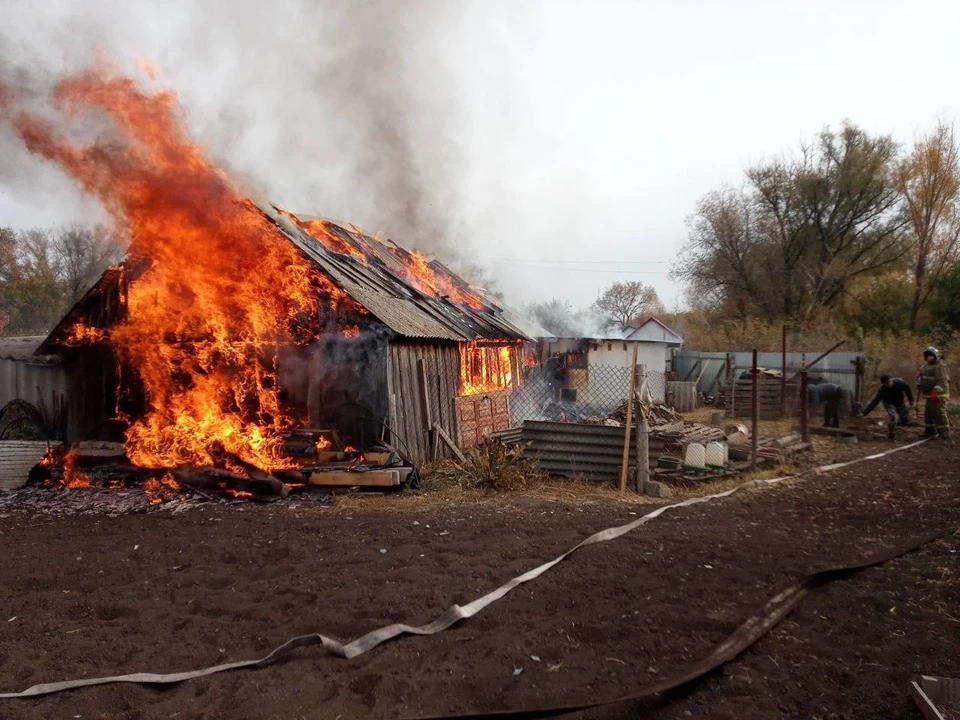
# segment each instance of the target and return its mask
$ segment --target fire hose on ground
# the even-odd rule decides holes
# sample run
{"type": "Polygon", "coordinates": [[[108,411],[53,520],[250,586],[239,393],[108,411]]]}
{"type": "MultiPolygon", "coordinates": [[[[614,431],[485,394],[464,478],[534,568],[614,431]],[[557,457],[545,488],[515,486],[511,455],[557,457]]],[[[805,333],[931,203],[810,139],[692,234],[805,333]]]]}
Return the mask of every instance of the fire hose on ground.
{"type": "MultiPolygon", "coordinates": [[[[617,539],[668,511],[726,497],[744,489],[774,484],[813,473],[827,472],[915,447],[925,442],[920,441],[851,461],[823,466],[796,475],[749,481],[724,492],[689,499],[659,508],[625,525],[606,529],[592,535],[558,557],[510,580],[491,592],[463,606],[453,605],[429,624],[418,627],[401,624],[393,624],[370,632],[346,644],[318,633],[292,638],[262,658],[220,664],[197,670],[162,674],[145,672],[38,684],[19,692],[0,693],[0,699],[36,697],[84,687],[121,683],[164,685],[177,683],[231,670],[262,668],[288,655],[297,648],[320,645],[333,655],[349,659],[359,656],[387,641],[403,635],[430,635],[444,631],[460,621],[475,615],[519,586],[540,576],[584,546],[617,539]]],[[[824,583],[897,557],[956,530],[949,528],[930,533],[902,546],[881,551],[858,563],[821,570],[798,580],[779,592],[701,660],[675,676],[645,687],[625,697],[570,705],[558,705],[531,710],[491,712],[461,715],[440,715],[435,718],[467,718],[493,716],[520,718],[548,717],[560,713],[641,699],[679,687],[713,670],[737,656],[761,637],[797,606],[810,590],[824,583]]]]}

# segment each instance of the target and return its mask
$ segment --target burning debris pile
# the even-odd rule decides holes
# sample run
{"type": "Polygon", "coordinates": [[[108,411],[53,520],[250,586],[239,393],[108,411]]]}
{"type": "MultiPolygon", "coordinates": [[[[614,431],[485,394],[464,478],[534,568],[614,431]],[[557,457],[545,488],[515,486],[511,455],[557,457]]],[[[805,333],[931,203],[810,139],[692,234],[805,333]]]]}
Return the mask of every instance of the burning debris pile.
{"type": "MultiPolygon", "coordinates": [[[[520,379],[519,336],[481,294],[435,260],[358,230],[256,204],[242,196],[227,176],[186,133],[173,92],[149,92],[105,67],[61,80],[50,97],[53,113],[42,114],[20,108],[16,92],[5,91],[0,120],[8,119],[29,150],[55,163],[104,206],[117,232],[130,239],[129,255],[121,265],[111,268],[44,343],[44,349],[78,353],[85,348],[103,348],[106,364],[116,368],[114,421],[124,426],[124,443],[110,447],[79,446],[48,463],[49,483],[70,488],[141,484],[149,503],[160,507],[182,492],[221,497],[285,497],[292,488],[320,485],[398,487],[417,477],[410,460],[385,441],[385,433],[363,439],[364,453],[344,445],[335,431],[322,430],[284,393],[284,361],[301,348],[329,348],[331,342],[360,345],[379,329],[457,344],[456,396],[464,397],[515,388],[520,379]],[[73,140],[71,121],[88,117],[109,130],[90,142],[73,140]],[[472,338],[495,338],[480,344],[472,338]]],[[[345,399],[368,414],[375,426],[403,415],[393,408],[369,407],[335,387],[345,399]]],[[[352,362],[362,353],[347,356],[336,382],[352,373],[354,383],[366,384],[352,362]]],[[[421,367],[421,384],[437,387],[421,367]]],[[[307,381],[304,392],[316,404],[316,395],[307,381]]],[[[367,364],[379,367],[380,354],[367,364]]]]}
{"type": "Polygon", "coordinates": [[[0,510],[30,507],[48,509],[50,489],[57,493],[54,513],[120,514],[153,510],[179,512],[204,503],[219,503],[249,500],[328,503],[334,489],[367,487],[388,488],[417,483],[416,471],[394,452],[384,449],[363,454],[350,447],[340,448],[339,439],[334,431],[312,432],[300,431],[286,435],[287,450],[294,457],[296,466],[268,474],[252,466],[242,473],[212,467],[200,468],[187,466],[173,470],[156,470],[131,464],[123,444],[106,442],[82,442],[72,447],[52,446],[30,476],[30,485],[0,497],[0,510]]]}

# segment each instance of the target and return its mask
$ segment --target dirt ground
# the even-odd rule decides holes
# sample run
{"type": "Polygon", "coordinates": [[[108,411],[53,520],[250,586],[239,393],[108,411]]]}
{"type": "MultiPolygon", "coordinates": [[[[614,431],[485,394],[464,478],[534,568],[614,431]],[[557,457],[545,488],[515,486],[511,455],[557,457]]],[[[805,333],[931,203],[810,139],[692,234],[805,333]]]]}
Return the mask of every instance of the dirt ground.
{"type": "MultiPolygon", "coordinates": [[[[735,628],[755,608],[786,582],[816,569],[850,561],[938,527],[960,528],[960,443],[933,443],[833,473],[667,513],[617,541],[586,548],[477,616],[436,637],[404,637],[348,662],[312,647],[263,670],[226,673],[161,689],[129,685],[83,689],[36,700],[0,700],[0,718],[67,718],[401,718],[427,714],[504,709],[614,697],[687,666],[735,628]]],[[[12,511],[0,516],[0,691],[19,690],[38,682],[133,671],[170,672],[260,656],[293,635],[318,631],[346,640],[393,621],[427,623],[453,602],[465,603],[561,552],[592,532],[636,518],[652,506],[613,502],[584,504],[522,497],[417,510],[413,502],[397,513],[392,497],[371,498],[346,508],[246,505],[203,507],[179,514],[43,517],[12,511]]],[[[685,690],[640,707],[609,708],[577,717],[728,718],[835,718],[920,717],[908,697],[908,678],[919,673],[960,677],[960,533],[915,552],[814,591],[792,615],[738,659],[685,690]]]]}

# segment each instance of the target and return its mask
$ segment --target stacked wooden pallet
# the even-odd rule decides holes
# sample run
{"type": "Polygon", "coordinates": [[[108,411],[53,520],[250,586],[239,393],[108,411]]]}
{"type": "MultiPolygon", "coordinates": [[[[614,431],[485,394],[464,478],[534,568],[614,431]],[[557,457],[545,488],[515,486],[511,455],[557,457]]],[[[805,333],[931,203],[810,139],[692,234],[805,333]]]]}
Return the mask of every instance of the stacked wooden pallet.
{"type": "MultiPolygon", "coordinates": [[[[779,370],[760,369],[757,387],[759,420],[771,420],[781,417],[782,374],[779,370]]],[[[752,416],[753,389],[753,378],[751,373],[748,371],[740,375],[733,387],[727,386],[722,387],[718,402],[723,404],[727,417],[748,418],[752,416]]],[[[785,409],[788,416],[798,408],[798,397],[799,387],[796,380],[788,380],[785,395],[785,409]]]]}

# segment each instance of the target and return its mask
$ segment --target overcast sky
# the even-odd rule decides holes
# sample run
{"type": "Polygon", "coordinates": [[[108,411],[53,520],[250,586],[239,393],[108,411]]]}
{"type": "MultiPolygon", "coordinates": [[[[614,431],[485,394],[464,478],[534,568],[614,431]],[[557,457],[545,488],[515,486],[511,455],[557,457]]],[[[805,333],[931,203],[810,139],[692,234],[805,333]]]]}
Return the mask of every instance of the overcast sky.
{"type": "MultiPolygon", "coordinates": [[[[427,0],[420,2],[209,0],[159,2],[0,0],[0,82],[46,83],[61,73],[84,68],[97,50],[123,69],[137,73],[137,57],[145,57],[161,70],[159,84],[178,91],[190,129],[252,194],[295,210],[355,222],[405,244],[479,260],[492,267],[498,284],[515,303],[561,297],[585,306],[613,279],[637,279],[653,284],[669,307],[681,297],[666,273],[685,240],[685,220],[699,197],[719,184],[739,184],[744,166],[789,150],[819,130],[848,118],[873,132],[888,132],[906,143],[941,116],[954,119],[960,106],[960,2],[810,1],[611,2],[427,0]]],[[[0,126],[0,224],[22,227],[95,219],[98,212],[57,170],[44,166],[19,147],[8,126],[0,126]]]]}

